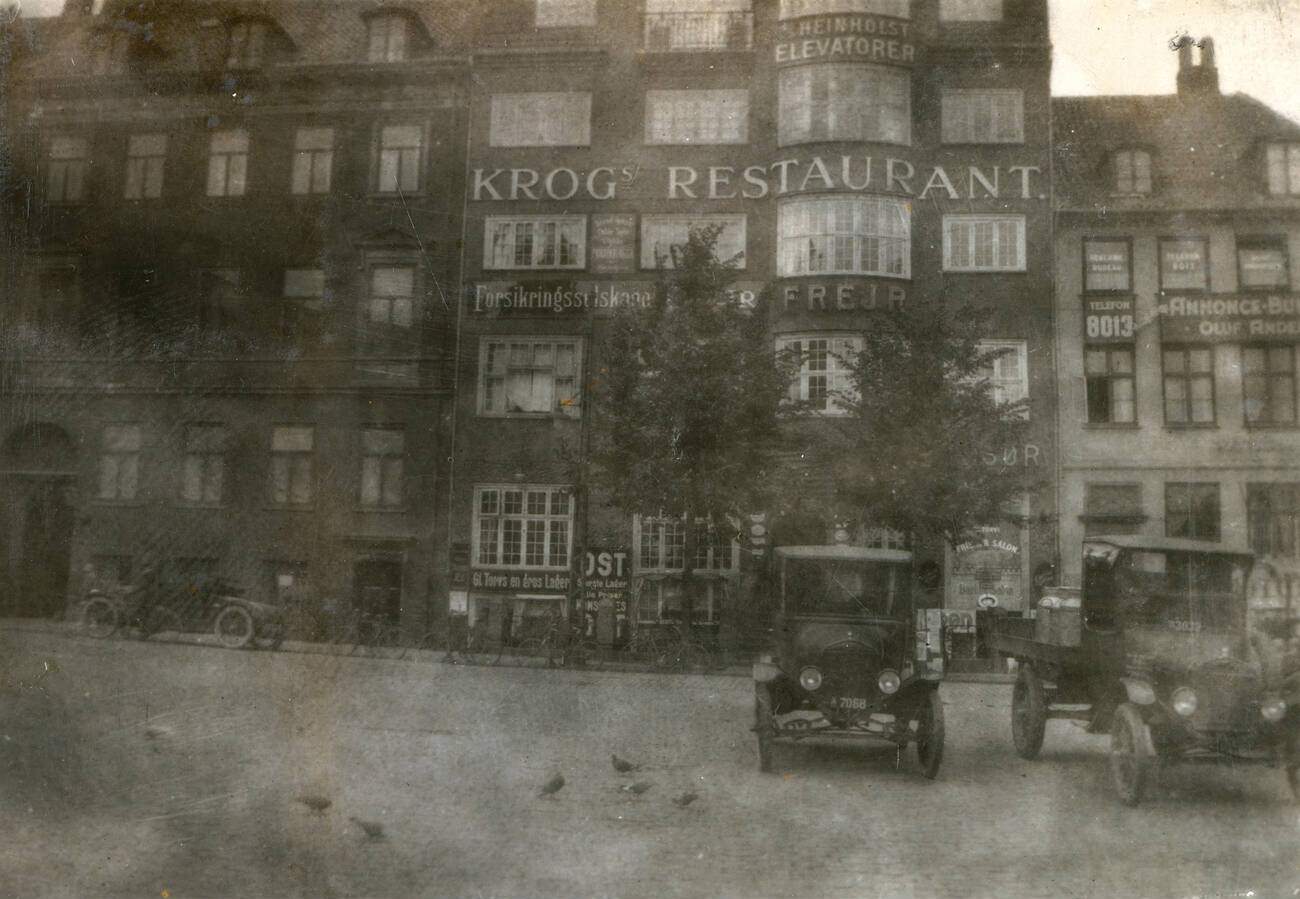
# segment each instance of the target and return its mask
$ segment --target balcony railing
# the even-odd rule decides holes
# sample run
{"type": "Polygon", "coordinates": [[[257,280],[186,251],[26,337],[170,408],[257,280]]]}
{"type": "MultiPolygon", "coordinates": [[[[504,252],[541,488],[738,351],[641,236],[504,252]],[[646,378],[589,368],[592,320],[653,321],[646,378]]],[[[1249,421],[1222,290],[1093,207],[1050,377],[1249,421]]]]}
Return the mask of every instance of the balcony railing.
{"type": "Polygon", "coordinates": [[[727,11],[723,12],[679,12],[647,13],[645,19],[645,50],[652,52],[749,50],[752,46],[753,26],[752,11],[727,11]]]}

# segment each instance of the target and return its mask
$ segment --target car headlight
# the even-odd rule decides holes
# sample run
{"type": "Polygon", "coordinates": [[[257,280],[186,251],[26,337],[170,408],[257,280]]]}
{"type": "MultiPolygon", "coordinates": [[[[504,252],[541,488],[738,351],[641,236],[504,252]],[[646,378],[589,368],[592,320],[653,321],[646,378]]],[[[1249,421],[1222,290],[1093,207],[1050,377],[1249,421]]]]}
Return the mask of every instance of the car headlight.
{"type": "Polygon", "coordinates": [[[1271,723],[1276,723],[1280,721],[1285,717],[1287,710],[1287,703],[1278,697],[1273,699],[1265,700],[1260,707],[1262,717],[1267,721],[1271,723]]]}
{"type": "Polygon", "coordinates": [[[813,667],[807,667],[800,672],[799,681],[804,690],[811,692],[816,690],[821,686],[823,678],[821,672],[817,669],[813,667]]]}
{"type": "Polygon", "coordinates": [[[881,692],[887,695],[891,695],[897,692],[901,685],[901,680],[897,672],[888,669],[880,673],[878,680],[878,686],[881,692]]]}
{"type": "Polygon", "coordinates": [[[1195,713],[1198,707],[1198,699],[1194,691],[1187,687],[1179,687],[1173,693],[1171,699],[1171,705],[1178,714],[1185,717],[1189,717],[1195,713]]]}

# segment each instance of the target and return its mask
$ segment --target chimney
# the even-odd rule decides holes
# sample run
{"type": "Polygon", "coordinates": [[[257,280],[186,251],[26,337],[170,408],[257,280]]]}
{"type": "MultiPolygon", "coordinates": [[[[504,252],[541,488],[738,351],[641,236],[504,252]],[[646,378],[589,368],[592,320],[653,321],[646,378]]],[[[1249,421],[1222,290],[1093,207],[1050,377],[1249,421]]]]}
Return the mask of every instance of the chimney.
{"type": "Polygon", "coordinates": [[[1214,42],[1212,38],[1206,37],[1196,45],[1200,50],[1199,65],[1193,62],[1193,40],[1189,37],[1185,36],[1178,41],[1179,67],[1177,78],[1177,93],[1184,96],[1212,94],[1216,96],[1220,92],[1218,71],[1215,60],[1214,42]]]}
{"type": "Polygon", "coordinates": [[[61,16],[66,18],[87,17],[94,15],[94,10],[95,0],[64,0],[61,16]]]}

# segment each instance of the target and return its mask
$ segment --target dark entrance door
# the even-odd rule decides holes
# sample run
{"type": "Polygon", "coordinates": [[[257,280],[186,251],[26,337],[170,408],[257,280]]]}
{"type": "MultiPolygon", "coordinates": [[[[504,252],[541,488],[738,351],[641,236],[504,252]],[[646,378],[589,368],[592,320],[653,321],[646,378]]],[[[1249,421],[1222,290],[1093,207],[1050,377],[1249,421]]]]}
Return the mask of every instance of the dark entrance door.
{"type": "Polygon", "coordinates": [[[16,615],[30,617],[55,616],[62,613],[66,602],[73,523],[73,511],[66,498],[64,484],[51,478],[35,484],[23,514],[21,548],[13,599],[16,615]]]}
{"type": "Polygon", "coordinates": [[[383,559],[368,559],[357,562],[354,569],[354,601],[356,608],[366,614],[380,616],[390,623],[399,623],[401,619],[402,599],[402,565],[400,561],[383,559]]]}

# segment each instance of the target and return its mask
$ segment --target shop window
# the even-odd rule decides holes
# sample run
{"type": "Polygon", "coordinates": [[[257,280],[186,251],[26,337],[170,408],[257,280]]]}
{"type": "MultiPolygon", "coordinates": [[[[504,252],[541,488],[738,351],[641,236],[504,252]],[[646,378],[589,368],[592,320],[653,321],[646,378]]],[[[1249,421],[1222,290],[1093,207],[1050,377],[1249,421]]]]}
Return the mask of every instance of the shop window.
{"type": "Polygon", "coordinates": [[[752,47],[752,13],[750,0],[645,0],[645,49],[651,52],[688,51],[747,50],[752,47]]]}
{"type": "Polygon", "coordinates": [[[1134,348],[1130,345],[1121,347],[1103,346],[1086,346],[1084,350],[1085,360],[1085,383],[1088,424],[1131,424],[1136,422],[1135,393],[1134,348]]]}
{"type": "Polygon", "coordinates": [[[264,59],[267,30],[265,23],[258,21],[241,21],[233,24],[230,28],[228,38],[226,65],[227,70],[250,69],[258,68],[264,63],[264,59]]]}
{"type": "Polygon", "coordinates": [[[983,144],[1024,143],[1023,91],[1016,89],[954,89],[943,91],[941,102],[941,121],[942,139],[944,143],[983,144]]]}
{"type": "Polygon", "coordinates": [[[783,336],[777,340],[777,352],[791,354],[799,360],[800,366],[797,378],[790,384],[788,396],[791,401],[809,403],[814,410],[825,415],[841,415],[848,411],[844,404],[852,401],[856,395],[852,365],[856,354],[862,350],[861,337],[808,335],[810,336],[783,336]]]}
{"type": "MultiPolygon", "coordinates": [[[[685,616],[681,581],[676,578],[660,578],[643,582],[635,597],[637,623],[641,625],[679,625],[685,616]]],[[[696,592],[693,604],[693,625],[704,626],[718,623],[719,615],[728,586],[728,580],[720,578],[698,579],[693,582],[696,592]]]]}
{"type": "Polygon", "coordinates": [[[59,136],[51,139],[48,147],[46,201],[51,204],[74,204],[82,202],[85,198],[87,173],[89,165],[89,141],[83,137],[59,136]]]}
{"type": "Polygon", "coordinates": [[[810,274],[870,274],[910,278],[911,232],[910,204],[904,201],[879,197],[826,197],[782,201],[778,211],[778,268],[782,277],[810,274]]]}
{"type": "Polygon", "coordinates": [[[156,199],[161,197],[168,136],[164,134],[131,135],[128,139],[124,192],[125,199],[156,199]]]}
{"type": "Polygon", "coordinates": [[[1182,482],[1170,482],[1165,484],[1165,500],[1166,536],[1214,541],[1220,540],[1220,492],[1218,483],[1182,482]]]}
{"type": "Polygon", "coordinates": [[[711,227],[721,227],[714,248],[715,258],[724,263],[734,263],[737,268],[745,268],[746,219],[744,215],[687,216],[647,215],[642,217],[641,234],[641,266],[646,269],[661,268],[674,268],[677,256],[688,242],[690,233],[711,227]]]}
{"type": "Polygon", "coordinates": [[[910,18],[910,0],[781,0],[778,17],[782,20],[807,16],[847,13],[861,13],[888,16],[898,18],[910,18]]]}
{"type": "Polygon", "coordinates": [[[1248,425],[1294,426],[1297,420],[1296,351],[1295,345],[1251,346],[1241,347],[1243,375],[1245,420],[1248,425]]]}
{"type": "Polygon", "coordinates": [[[1215,422],[1214,354],[1211,346],[1165,346],[1162,350],[1165,414],[1165,422],[1169,425],[1209,425],[1215,422]]]}
{"type": "Polygon", "coordinates": [[[249,136],[245,130],[228,130],[214,133],[210,139],[207,191],[209,197],[237,197],[246,194],[249,147],[249,136]]]}
{"type": "Polygon", "coordinates": [[[298,128],[295,135],[295,145],[291,179],[291,192],[296,195],[315,194],[325,194],[330,193],[335,134],[333,128],[298,128]]]}
{"type": "Polygon", "coordinates": [[[946,22],[977,22],[1000,21],[1003,17],[1003,0],[940,0],[939,6],[940,20],[946,22]]]}
{"type": "Polygon", "coordinates": [[[313,500],[313,478],[314,428],[310,426],[282,426],[273,428],[271,444],[270,489],[271,502],[278,506],[309,506],[313,500]]]}
{"type": "Polygon", "coordinates": [[[1241,290],[1288,290],[1290,284],[1287,245],[1284,237],[1238,238],[1237,245],[1239,283],[1241,290]]]}
{"type": "Polygon", "coordinates": [[[226,428],[215,425],[192,425],[185,428],[184,439],[185,443],[181,491],[181,498],[185,503],[214,506],[222,504],[229,434],[226,428]]]}
{"type": "Polygon", "coordinates": [[[494,147],[590,146],[592,94],[581,92],[557,93],[534,93],[494,94],[491,99],[489,144],[494,147]]]}
{"type": "Polygon", "coordinates": [[[1016,215],[962,215],[944,215],[943,229],[944,270],[958,272],[1008,272],[1025,270],[1025,217],[1016,215]]]}
{"type": "Polygon", "coordinates": [[[1152,193],[1152,162],[1150,153],[1143,150],[1123,150],[1113,153],[1112,162],[1116,193],[1123,195],[1144,195],[1152,193]]]}
{"type": "Polygon", "coordinates": [[[142,447],[143,443],[142,428],[138,425],[109,425],[104,428],[99,464],[98,499],[110,501],[131,501],[136,499],[138,494],[142,447]]]}
{"type": "Polygon", "coordinates": [[[371,269],[370,278],[369,319],[370,323],[408,328],[412,325],[415,288],[415,266],[378,266],[371,269]]]}
{"type": "Polygon", "coordinates": [[[1080,517],[1085,526],[1085,536],[1110,535],[1137,535],[1146,517],[1142,510],[1141,485],[1132,483],[1110,484],[1085,484],[1084,513],[1080,517]]]}
{"type": "Polygon", "coordinates": [[[383,508],[392,509],[401,507],[404,501],[403,496],[405,441],[405,432],[392,428],[368,428],[362,430],[361,491],[361,505],[367,509],[383,508]]]}
{"type": "Polygon", "coordinates": [[[407,53],[409,21],[404,15],[372,15],[367,22],[367,61],[374,63],[400,62],[406,59],[407,53]]]}
{"type": "Polygon", "coordinates": [[[1084,266],[1084,290],[1090,293],[1126,293],[1132,291],[1132,245],[1128,239],[1109,239],[1097,238],[1083,240],[1084,266]]]}
{"type": "Polygon", "coordinates": [[[1159,272],[1160,290],[1167,292],[1176,291],[1204,291],[1208,289],[1208,242],[1203,238],[1174,238],[1159,240],[1159,272]]]}
{"type": "Polygon", "coordinates": [[[573,515],[572,488],[556,486],[481,486],[475,490],[474,555],[477,565],[522,568],[563,569],[569,566],[573,515]]]}
{"type": "Polygon", "coordinates": [[[1273,195],[1293,195],[1300,194],[1300,143],[1276,144],[1268,144],[1266,151],[1268,191],[1273,195]]]}
{"type": "Polygon", "coordinates": [[[590,27],[596,24],[596,0],[536,0],[536,12],[535,23],[537,28],[562,27],[590,27]]]}
{"type": "Polygon", "coordinates": [[[908,72],[892,67],[855,64],[820,64],[783,69],[779,74],[778,142],[780,146],[817,141],[871,141],[906,145],[910,143],[911,109],[911,81],[908,72]]]}
{"type": "Polygon", "coordinates": [[[411,193],[420,190],[423,147],[423,128],[418,125],[388,125],[380,128],[376,180],[376,190],[380,193],[411,193]]]}
{"type": "Polygon", "coordinates": [[[1029,393],[1027,342],[1022,340],[986,340],[979,343],[981,352],[993,352],[998,353],[985,363],[981,377],[988,380],[994,401],[1000,406],[1017,403],[1022,403],[1015,416],[1027,419],[1029,415],[1028,404],[1023,402],[1028,399],[1029,393]]]}
{"type": "Polygon", "coordinates": [[[578,375],[581,359],[581,342],[576,339],[532,338],[527,337],[485,338],[481,342],[479,397],[479,414],[491,416],[525,415],[529,416],[558,414],[578,418],[581,406],[578,396],[578,375]]]}
{"type": "Polygon", "coordinates": [[[488,216],[485,222],[486,234],[483,267],[487,269],[585,269],[586,217],[580,215],[548,217],[514,217],[488,216]]]}
{"type": "Polygon", "coordinates": [[[646,93],[645,140],[649,145],[745,144],[748,139],[749,92],[743,90],[653,90],[646,93]]]}
{"type": "Polygon", "coordinates": [[[1247,508],[1250,548],[1258,557],[1300,558],[1300,483],[1249,483],[1247,487],[1247,508]]]}

